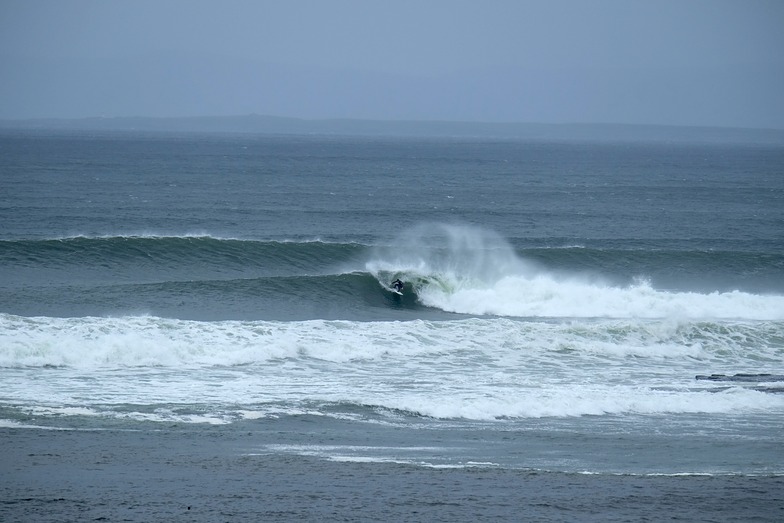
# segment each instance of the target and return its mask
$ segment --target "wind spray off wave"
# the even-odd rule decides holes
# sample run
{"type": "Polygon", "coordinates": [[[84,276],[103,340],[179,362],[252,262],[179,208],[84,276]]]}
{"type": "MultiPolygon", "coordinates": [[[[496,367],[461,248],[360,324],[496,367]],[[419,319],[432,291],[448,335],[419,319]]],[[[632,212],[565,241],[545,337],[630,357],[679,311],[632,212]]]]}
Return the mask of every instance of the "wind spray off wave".
{"type": "Polygon", "coordinates": [[[740,291],[722,292],[688,292],[656,289],[642,274],[629,285],[611,284],[608,277],[576,272],[567,273],[555,271],[519,256],[508,242],[493,232],[471,226],[435,224],[419,226],[403,234],[392,248],[377,248],[366,269],[382,281],[398,276],[410,282],[422,305],[460,314],[524,317],[684,318],[707,319],[784,320],[784,296],[754,294],[740,291]]]}

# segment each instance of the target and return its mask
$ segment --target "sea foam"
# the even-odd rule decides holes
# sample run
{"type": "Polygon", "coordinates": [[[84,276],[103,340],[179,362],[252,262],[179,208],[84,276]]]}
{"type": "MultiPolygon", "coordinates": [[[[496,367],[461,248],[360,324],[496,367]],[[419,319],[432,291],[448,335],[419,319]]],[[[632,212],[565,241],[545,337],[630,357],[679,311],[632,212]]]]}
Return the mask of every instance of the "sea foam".
{"type": "Polygon", "coordinates": [[[540,360],[550,365],[560,365],[572,361],[583,366],[595,360],[637,358],[666,361],[693,360],[715,361],[737,366],[739,362],[780,361],[780,341],[784,335],[784,323],[777,321],[722,321],[598,319],[557,321],[541,321],[494,318],[471,318],[450,321],[362,322],[315,320],[295,322],[256,321],[188,321],[147,316],[62,318],[38,317],[32,318],[0,314],[0,367],[64,367],[90,369],[231,367],[297,361],[338,364],[398,361],[432,363],[457,357],[505,366],[540,360]]]}

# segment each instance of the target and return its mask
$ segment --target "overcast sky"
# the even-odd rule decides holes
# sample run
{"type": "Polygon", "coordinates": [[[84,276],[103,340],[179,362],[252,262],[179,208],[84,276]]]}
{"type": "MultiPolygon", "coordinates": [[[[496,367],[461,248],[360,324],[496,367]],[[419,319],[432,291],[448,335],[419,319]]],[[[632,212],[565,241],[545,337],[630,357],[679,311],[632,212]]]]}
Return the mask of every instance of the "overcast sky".
{"type": "Polygon", "coordinates": [[[640,123],[784,128],[784,0],[473,0],[295,0],[277,1],[255,0],[0,0],[0,118],[235,115],[252,113],[305,118],[344,118],[487,121],[640,123]]]}

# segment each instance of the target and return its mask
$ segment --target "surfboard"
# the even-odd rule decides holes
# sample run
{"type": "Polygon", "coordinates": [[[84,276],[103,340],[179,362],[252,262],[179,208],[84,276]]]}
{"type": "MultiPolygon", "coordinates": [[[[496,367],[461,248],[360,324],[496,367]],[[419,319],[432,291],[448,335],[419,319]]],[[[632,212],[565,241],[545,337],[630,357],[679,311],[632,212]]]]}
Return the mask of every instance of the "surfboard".
{"type": "Polygon", "coordinates": [[[403,294],[402,292],[397,290],[394,288],[389,288],[389,289],[391,292],[400,296],[403,296],[403,294]]]}

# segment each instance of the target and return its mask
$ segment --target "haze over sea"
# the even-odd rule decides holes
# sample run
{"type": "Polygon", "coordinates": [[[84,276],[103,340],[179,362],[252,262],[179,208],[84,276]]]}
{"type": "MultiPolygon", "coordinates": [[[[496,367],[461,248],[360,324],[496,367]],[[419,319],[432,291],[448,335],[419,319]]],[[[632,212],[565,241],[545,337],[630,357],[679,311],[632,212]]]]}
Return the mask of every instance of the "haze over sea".
{"type": "Polygon", "coordinates": [[[668,128],[639,128],[636,136],[412,136],[331,134],[263,134],[44,129],[0,130],[0,519],[5,521],[148,520],[653,521],[782,521],[784,512],[784,146],[779,134],[739,131],[668,135],[668,128]],[[402,298],[387,289],[396,277],[406,282],[402,298]]]}

